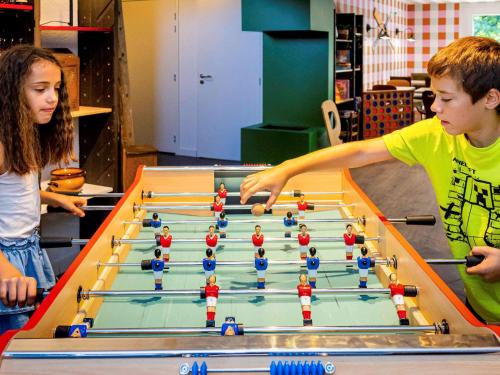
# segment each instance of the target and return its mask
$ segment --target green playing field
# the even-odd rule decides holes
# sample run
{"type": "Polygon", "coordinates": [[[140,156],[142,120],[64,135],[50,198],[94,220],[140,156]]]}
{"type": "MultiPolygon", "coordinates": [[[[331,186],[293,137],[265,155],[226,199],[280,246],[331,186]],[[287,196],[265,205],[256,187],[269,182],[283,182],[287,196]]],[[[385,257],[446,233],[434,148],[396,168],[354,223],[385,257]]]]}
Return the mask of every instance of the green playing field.
{"type": "MultiPolygon", "coordinates": [[[[206,315],[205,301],[196,296],[147,297],[106,297],[95,319],[94,328],[205,327],[206,315]]],[[[398,318],[393,304],[388,295],[333,295],[323,294],[315,296],[313,290],[312,307],[313,325],[355,325],[398,325],[398,318]]],[[[221,295],[217,301],[216,326],[221,326],[226,316],[231,316],[247,327],[262,326],[302,326],[301,307],[297,295],[269,295],[265,296],[245,295],[221,295]]],[[[163,289],[198,289],[206,283],[201,261],[205,254],[205,244],[176,243],[176,239],[187,238],[205,239],[209,224],[172,224],[169,229],[174,238],[171,247],[170,261],[197,261],[200,265],[177,267],[173,264],[163,278],[163,289]]],[[[255,223],[231,224],[231,220],[254,218],[250,215],[232,215],[228,213],[229,225],[226,229],[228,238],[247,238],[249,243],[228,243],[219,245],[216,253],[218,261],[254,261],[254,249],[251,239],[255,223]]],[[[315,236],[341,237],[345,228],[344,223],[310,223],[309,228],[311,236],[311,246],[317,247],[319,260],[345,259],[344,242],[314,242],[315,236]]],[[[217,283],[221,289],[256,289],[257,276],[253,266],[221,266],[216,267],[217,283]]],[[[317,281],[317,288],[357,287],[359,278],[356,266],[349,268],[344,265],[328,265],[319,266],[317,281]]],[[[112,290],[154,290],[154,281],[152,271],[144,271],[138,268],[123,267],[119,272],[112,286],[112,290]]],[[[266,287],[276,289],[296,289],[300,272],[306,273],[307,269],[298,265],[270,265],[266,273],[266,287]]],[[[299,260],[298,243],[263,242],[268,260],[299,260]]],[[[120,261],[130,263],[153,258],[154,245],[134,245],[127,258],[120,261]]],[[[262,223],[262,231],[266,237],[284,237],[285,228],[282,223],[262,223]]],[[[307,218],[340,218],[336,210],[307,213],[307,218]]],[[[163,222],[179,219],[201,219],[193,216],[170,214],[160,214],[163,222]]],[[[155,230],[152,228],[142,228],[138,239],[153,239],[155,230]]],[[[374,272],[370,270],[368,288],[382,287],[374,272]]],[[[265,219],[272,218],[283,220],[280,216],[264,215],[265,219]]],[[[298,231],[295,226],[292,231],[292,238],[296,238],[298,231]]],[[[360,256],[359,249],[355,249],[354,257],[360,256]]]]}

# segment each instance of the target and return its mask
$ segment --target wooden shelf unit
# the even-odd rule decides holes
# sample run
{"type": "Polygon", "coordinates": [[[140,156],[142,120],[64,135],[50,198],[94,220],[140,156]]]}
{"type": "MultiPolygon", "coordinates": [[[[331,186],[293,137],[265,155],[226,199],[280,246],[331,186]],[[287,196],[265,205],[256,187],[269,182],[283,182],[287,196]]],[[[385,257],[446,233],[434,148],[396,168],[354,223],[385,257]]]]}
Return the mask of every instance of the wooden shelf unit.
{"type": "Polygon", "coordinates": [[[339,112],[344,113],[345,116],[341,116],[341,125],[343,134],[350,135],[343,141],[351,141],[360,139],[361,135],[359,131],[361,118],[359,115],[361,108],[359,108],[361,101],[363,85],[363,16],[352,13],[335,13],[335,24],[337,30],[349,30],[348,36],[344,33],[340,39],[334,38],[335,76],[334,74],[335,99],[339,112]],[[354,111],[357,115],[349,115],[348,111],[354,111]],[[343,119],[352,119],[355,118],[355,122],[342,120],[343,119]],[[339,98],[337,91],[343,92],[339,98]],[[357,129],[350,129],[353,125],[357,129]]]}

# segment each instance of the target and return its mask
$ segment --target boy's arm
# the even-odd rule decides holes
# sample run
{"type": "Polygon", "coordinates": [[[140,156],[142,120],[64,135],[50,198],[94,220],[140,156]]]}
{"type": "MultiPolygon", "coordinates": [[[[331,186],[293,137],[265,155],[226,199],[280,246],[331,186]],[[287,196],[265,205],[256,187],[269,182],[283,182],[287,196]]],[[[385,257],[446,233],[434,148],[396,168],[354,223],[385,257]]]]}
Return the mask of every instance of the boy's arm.
{"type": "Polygon", "coordinates": [[[63,208],[77,216],[84,217],[85,215],[84,211],[80,207],[87,205],[87,200],[81,197],[73,196],[69,196],[58,194],[52,192],[40,191],[41,203],[47,204],[53,207],[59,207],[63,208]]]}
{"type": "Polygon", "coordinates": [[[312,171],[327,170],[335,168],[352,168],[359,167],[386,160],[395,159],[388,150],[382,138],[377,138],[368,141],[354,142],[344,144],[319,150],[294,159],[290,159],[275,167],[246,177],[240,186],[240,191],[241,203],[244,204],[255,193],[261,191],[269,191],[271,194],[265,206],[268,211],[275,202],[284,186],[289,179],[294,176],[307,171],[312,171]]]}
{"type": "Polygon", "coordinates": [[[11,264],[0,250],[0,299],[5,306],[13,307],[17,305],[20,307],[31,306],[35,303],[37,282],[34,278],[23,276],[19,270],[11,264]]]}

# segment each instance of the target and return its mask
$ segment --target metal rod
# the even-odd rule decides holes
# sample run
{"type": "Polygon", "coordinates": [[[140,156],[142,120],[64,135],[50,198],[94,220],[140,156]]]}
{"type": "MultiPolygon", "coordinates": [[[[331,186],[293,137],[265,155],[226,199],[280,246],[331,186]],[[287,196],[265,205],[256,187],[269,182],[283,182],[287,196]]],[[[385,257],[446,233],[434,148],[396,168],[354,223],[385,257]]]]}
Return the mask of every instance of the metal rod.
{"type": "MultiPolygon", "coordinates": [[[[156,244],[156,239],[115,239],[114,241],[115,245],[126,244],[156,244]]],[[[252,243],[250,238],[219,238],[218,240],[221,244],[226,243],[252,243]]],[[[285,243],[289,242],[296,243],[297,239],[296,238],[266,237],[264,241],[268,243],[270,242],[285,243]]],[[[316,242],[343,242],[345,238],[341,237],[315,237],[310,240],[316,242]]],[[[171,243],[205,243],[205,238],[195,239],[191,239],[183,238],[181,239],[173,239],[171,243]]],[[[381,237],[365,237],[364,240],[367,241],[379,241],[381,237]]]]}
{"type": "MultiPolygon", "coordinates": [[[[212,197],[218,194],[215,192],[191,192],[169,193],[163,193],[149,192],[144,194],[150,198],[165,197],[172,197],[189,196],[212,197]]],[[[301,192],[302,194],[307,195],[341,195],[345,192],[339,191],[330,191],[322,192],[316,191],[318,192],[301,192]]],[[[279,195],[281,196],[296,197],[296,192],[292,191],[282,191],[279,195]]],[[[259,196],[261,197],[266,196],[270,196],[270,192],[257,192],[251,196],[259,196]]],[[[237,192],[227,192],[227,197],[239,197],[241,193],[237,192]]]]}
{"type": "Polygon", "coordinates": [[[394,347],[378,348],[357,347],[347,348],[333,348],[313,347],[292,349],[288,347],[267,349],[204,349],[154,350],[112,350],[102,351],[98,350],[88,351],[6,351],[2,354],[4,358],[23,359],[53,359],[76,358],[144,358],[184,357],[189,356],[205,356],[209,357],[214,356],[224,356],[228,357],[246,355],[286,356],[291,355],[313,356],[342,355],[398,355],[453,354],[477,354],[500,353],[500,346],[487,346],[483,347],[425,347],[411,348],[407,347],[401,348],[394,347]]]}
{"type": "MultiPolygon", "coordinates": [[[[436,332],[436,325],[414,326],[377,326],[372,326],[280,326],[258,327],[244,327],[245,334],[274,334],[287,333],[291,334],[308,333],[334,333],[357,332],[377,333],[394,332],[436,332]]],[[[211,334],[220,335],[221,329],[217,328],[193,327],[180,327],[178,328],[95,328],[87,329],[88,335],[107,335],[111,334],[116,335],[140,334],[145,335],[180,334],[211,334]]]]}
{"type": "MultiPolygon", "coordinates": [[[[297,219],[298,223],[318,223],[322,222],[329,223],[354,223],[361,219],[354,217],[349,218],[320,219],[297,219]]],[[[229,224],[263,223],[279,223],[283,224],[283,219],[236,219],[234,220],[229,220],[229,224]]],[[[211,224],[216,223],[215,217],[211,219],[203,220],[167,220],[161,222],[165,225],[178,224],[211,224]]],[[[124,221],[123,224],[142,225],[142,221],[124,221]]]]}
{"type": "MultiPolygon", "coordinates": [[[[93,297],[119,297],[156,296],[166,297],[175,296],[200,296],[200,290],[187,290],[89,290],[81,292],[81,298],[86,299],[93,297]]],[[[297,295],[297,289],[220,289],[218,295],[297,295]]],[[[329,288],[327,289],[314,289],[313,294],[390,294],[390,288],[329,288]]]]}
{"type": "Polygon", "coordinates": [[[159,166],[153,167],[145,167],[144,170],[147,171],[208,171],[221,171],[244,172],[246,171],[251,172],[255,172],[271,168],[271,165],[253,166],[227,166],[216,165],[212,166],[193,166],[163,167],[159,166]]]}
{"type": "Polygon", "coordinates": [[[85,197],[108,197],[106,198],[113,197],[117,197],[117,198],[121,197],[126,193],[113,192],[115,193],[112,192],[108,193],[99,193],[95,194],[89,193],[80,193],[76,196],[85,197]]]}
{"type": "MultiPolygon", "coordinates": [[[[148,211],[173,210],[211,210],[213,206],[209,205],[178,205],[180,206],[172,205],[138,205],[134,207],[137,209],[142,209],[148,211]]],[[[314,207],[326,208],[330,208],[351,207],[356,205],[354,204],[344,204],[340,203],[338,204],[314,204],[314,207]]],[[[225,205],[224,210],[226,211],[244,209],[251,209],[253,205],[225,205]]],[[[297,208],[297,204],[275,204],[272,209],[290,209],[297,208]]]]}
{"type": "MultiPolygon", "coordinates": [[[[217,267],[224,266],[254,266],[254,262],[248,261],[217,261],[217,267]]],[[[272,265],[282,266],[287,265],[306,265],[306,261],[296,260],[297,261],[279,260],[269,260],[267,264],[272,265]]],[[[170,266],[180,267],[189,266],[201,266],[203,261],[199,261],[170,261],[165,265],[170,266]]],[[[321,265],[333,264],[337,264],[341,265],[346,264],[357,264],[357,259],[350,260],[341,259],[337,260],[321,260],[321,265]]],[[[125,267],[140,267],[141,263],[98,263],[98,266],[125,267]]],[[[389,259],[382,258],[374,260],[376,264],[390,264],[391,260],[389,259]]]]}
{"type": "Polygon", "coordinates": [[[466,259],[446,259],[436,258],[434,259],[423,259],[429,264],[464,264],[466,263],[466,259]]]}

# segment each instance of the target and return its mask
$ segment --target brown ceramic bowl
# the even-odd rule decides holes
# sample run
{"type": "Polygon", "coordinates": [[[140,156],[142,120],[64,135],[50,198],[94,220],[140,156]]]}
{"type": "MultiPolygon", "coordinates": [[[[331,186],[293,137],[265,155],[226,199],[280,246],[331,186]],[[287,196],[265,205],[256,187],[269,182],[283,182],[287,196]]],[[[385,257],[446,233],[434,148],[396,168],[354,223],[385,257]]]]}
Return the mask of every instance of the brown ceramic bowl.
{"type": "Polygon", "coordinates": [[[85,182],[85,177],[86,173],[83,169],[77,168],[63,168],[61,169],[56,169],[51,171],[51,179],[49,183],[50,189],[55,192],[80,192],[85,182]]]}

